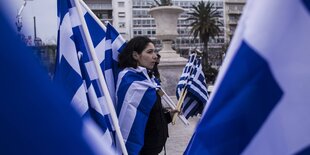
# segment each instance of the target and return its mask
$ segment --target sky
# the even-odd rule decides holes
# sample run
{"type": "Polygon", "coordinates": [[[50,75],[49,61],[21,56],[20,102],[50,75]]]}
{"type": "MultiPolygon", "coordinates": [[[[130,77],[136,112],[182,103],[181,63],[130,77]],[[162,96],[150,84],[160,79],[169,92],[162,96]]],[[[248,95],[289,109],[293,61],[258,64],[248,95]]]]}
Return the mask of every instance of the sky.
{"type": "MultiPolygon", "coordinates": [[[[34,0],[30,1],[28,0],[26,5],[22,13],[21,12],[22,18],[22,24],[23,22],[22,33],[26,36],[27,36],[31,35],[33,39],[34,37],[34,20],[33,18],[35,15],[36,19],[36,23],[37,37],[41,38],[44,43],[49,44],[56,44],[57,34],[57,0],[34,0]]],[[[5,6],[5,9],[8,9],[7,17],[9,18],[11,24],[16,28],[15,23],[17,20],[16,16],[19,10],[23,4],[24,0],[1,0],[1,3],[2,7],[5,6]]]]}

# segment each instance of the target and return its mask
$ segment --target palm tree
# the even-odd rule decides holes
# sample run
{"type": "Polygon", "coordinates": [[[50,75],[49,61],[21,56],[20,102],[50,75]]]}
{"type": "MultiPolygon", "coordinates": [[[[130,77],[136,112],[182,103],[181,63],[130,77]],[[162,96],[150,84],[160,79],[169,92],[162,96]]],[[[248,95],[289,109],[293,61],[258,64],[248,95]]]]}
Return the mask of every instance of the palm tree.
{"type": "Polygon", "coordinates": [[[194,37],[195,40],[199,35],[200,40],[202,41],[204,45],[203,54],[203,62],[202,60],[203,70],[205,74],[206,74],[209,67],[208,60],[208,45],[209,39],[210,37],[214,39],[214,37],[219,35],[218,34],[221,32],[220,28],[218,27],[223,25],[224,24],[217,20],[219,19],[217,18],[221,17],[219,12],[218,11],[210,1],[204,2],[205,1],[200,1],[197,6],[193,5],[192,6],[194,10],[193,11],[188,13],[189,17],[186,20],[191,22],[190,26],[192,27],[190,31],[190,32],[194,37]]]}
{"type": "Polygon", "coordinates": [[[160,3],[158,0],[154,0],[154,2],[155,2],[157,6],[171,6],[172,5],[172,1],[170,0],[160,0],[160,3]]]}

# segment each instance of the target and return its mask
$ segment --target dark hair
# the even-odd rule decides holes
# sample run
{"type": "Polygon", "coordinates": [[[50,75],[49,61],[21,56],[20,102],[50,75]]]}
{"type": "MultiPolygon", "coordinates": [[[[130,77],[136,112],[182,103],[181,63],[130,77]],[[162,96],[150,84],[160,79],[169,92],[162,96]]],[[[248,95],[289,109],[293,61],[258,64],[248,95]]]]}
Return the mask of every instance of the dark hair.
{"type": "Polygon", "coordinates": [[[119,54],[118,59],[119,59],[118,66],[122,69],[128,67],[138,68],[137,67],[137,62],[133,57],[133,52],[135,51],[139,54],[141,54],[144,49],[145,49],[148,44],[149,43],[153,43],[152,40],[145,36],[138,36],[133,38],[126,44],[126,45],[121,53],[119,54]]]}

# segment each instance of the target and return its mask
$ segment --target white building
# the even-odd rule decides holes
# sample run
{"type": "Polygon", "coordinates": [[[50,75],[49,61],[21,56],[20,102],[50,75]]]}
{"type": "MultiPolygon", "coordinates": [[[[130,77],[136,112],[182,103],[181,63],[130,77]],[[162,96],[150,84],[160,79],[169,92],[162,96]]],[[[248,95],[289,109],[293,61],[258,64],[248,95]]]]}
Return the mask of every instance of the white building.
{"type": "Polygon", "coordinates": [[[229,42],[232,38],[233,35],[235,31],[239,20],[243,10],[244,6],[246,2],[246,0],[225,0],[225,18],[226,36],[226,40],[229,42]]]}
{"type": "MultiPolygon", "coordinates": [[[[174,48],[178,51],[182,53],[186,53],[190,50],[195,48],[202,49],[203,45],[198,39],[194,40],[190,32],[191,27],[189,27],[190,21],[185,20],[189,17],[187,14],[192,9],[192,5],[197,5],[200,0],[174,0],[173,5],[182,7],[186,11],[180,15],[178,22],[178,31],[179,35],[175,41],[174,48]]],[[[160,43],[156,39],[156,27],[155,22],[148,12],[154,2],[153,0],[133,0],[133,10],[132,8],[133,14],[133,36],[143,35],[148,36],[153,39],[160,43]]],[[[221,28],[222,32],[219,36],[214,39],[210,39],[209,46],[211,48],[220,48],[225,41],[225,35],[224,37],[225,28],[223,25],[221,28]]],[[[223,0],[211,0],[222,16],[218,19],[224,24],[223,11],[224,11],[223,6],[224,5],[223,0]]]]}
{"type": "Polygon", "coordinates": [[[108,22],[112,24],[119,32],[125,39],[129,40],[132,36],[132,5],[131,0],[84,0],[84,1],[103,23],[108,22]]]}

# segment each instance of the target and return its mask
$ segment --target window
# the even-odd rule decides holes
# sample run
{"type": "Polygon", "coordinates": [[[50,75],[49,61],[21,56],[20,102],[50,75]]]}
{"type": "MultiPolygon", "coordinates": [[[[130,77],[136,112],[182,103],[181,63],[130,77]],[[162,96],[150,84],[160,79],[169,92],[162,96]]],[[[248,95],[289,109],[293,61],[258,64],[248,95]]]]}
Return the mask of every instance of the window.
{"type": "Polygon", "coordinates": [[[125,6],[125,2],[118,2],[118,6],[120,7],[124,7],[125,6]]]}
{"type": "Polygon", "coordinates": [[[119,22],[119,28],[125,28],[125,22],[119,22]]]}
{"type": "Polygon", "coordinates": [[[118,17],[125,17],[125,12],[118,12],[118,17]]]}

